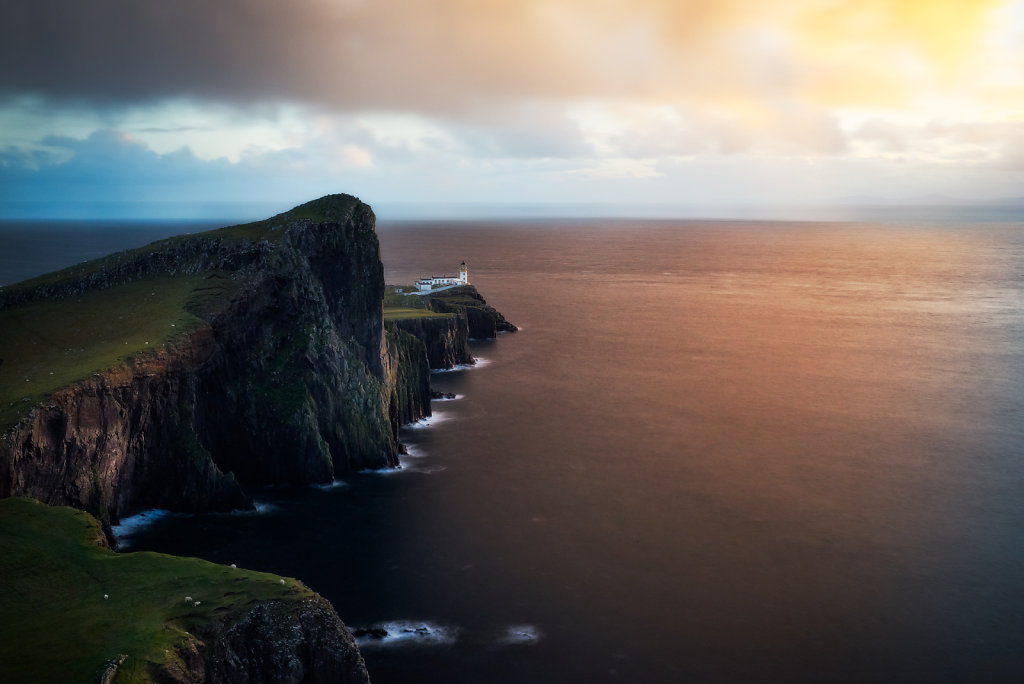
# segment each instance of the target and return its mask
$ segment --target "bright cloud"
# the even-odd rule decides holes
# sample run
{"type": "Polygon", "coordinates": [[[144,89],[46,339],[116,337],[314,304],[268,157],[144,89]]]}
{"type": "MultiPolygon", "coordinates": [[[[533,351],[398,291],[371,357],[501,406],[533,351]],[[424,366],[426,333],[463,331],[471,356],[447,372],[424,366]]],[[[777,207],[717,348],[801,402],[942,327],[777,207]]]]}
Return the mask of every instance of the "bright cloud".
{"type": "Polygon", "coordinates": [[[970,199],[990,196],[1021,181],[1021,128],[1024,124],[1024,0],[444,0],[295,0],[179,0],[174,3],[39,1],[0,8],[0,163],[9,196],[72,181],[70,169],[90,167],[111,182],[128,174],[100,173],[103,164],[127,164],[140,177],[173,184],[176,168],[183,187],[195,189],[192,178],[225,173],[239,194],[266,178],[268,188],[295,188],[302,200],[309,186],[352,191],[364,186],[395,200],[425,195],[474,200],[494,190],[547,201],[557,191],[574,198],[674,198],[683,186],[717,196],[739,191],[753,199],[764,196],[762,178],[789,174],[787,196],[842,197],[850,187],[867,196],[957,192],[970,199]]]}

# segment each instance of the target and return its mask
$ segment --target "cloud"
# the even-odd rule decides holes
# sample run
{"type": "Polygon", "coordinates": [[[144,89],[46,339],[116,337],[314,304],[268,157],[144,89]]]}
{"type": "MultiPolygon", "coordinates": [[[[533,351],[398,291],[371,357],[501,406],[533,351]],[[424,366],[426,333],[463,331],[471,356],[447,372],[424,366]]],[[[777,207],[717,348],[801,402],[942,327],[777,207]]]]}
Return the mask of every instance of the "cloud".
{"type": "Polygon", "coordinates": [[[996,0],[779,0],[489,0],[393,0],[385,3],[368,0],[176,0],[172,2],[38,0],[5,4],[0,13],[0,86],[4,92],[115,105],[179,97],[240,103],[288,101],[322,104],[333,108],[447,113],[470,111],[486,102],[527,99],[554,100],[638,98],[728,101],[748,99],[812,97],[823,103],[888,101],[927,82],[957,78],[986,34],[996,0]]]}
{"type": "Polygon", "coordinates": [[[851,134],[851,147],[863,154],[912,156],[942,164],[969,165],[985,168],[1019,172],[1024,171],[1024,121],[962,122],[935,119],[924,123],[902,124],[880,119],[872,119],[865,122],[851,134]]]}
{"type": "Polygon", "coordinates": [[[231,173],[232,165],[225,160],[203,162],[186,149],[167,155],[159,155],[126,134],[113,131],[98,131],[84,140],[54,136],[39,141],[42,146],[56,152],[36,152],[27,154],[19,150],[12,150],[0,155],[0,201],[43,201],[72,198],[95,201],[144,200],[166,200],[197,192],[210,199],[202,189],[207,184],[219,185],[221,176],[231,173]]]}
{"type": "Polygon", "coordinates": [[[611,195],[615,181],[637,198],[641,186],[672,197],[677,185],[728,195],[738,178],[750,178],[744,191],[756,194],[782,168],[816,188],[830,178],[846,187],[853,169],[866,169],[880,188],[916,187],[913,174],[929,165],[1021,169],[1021,97],[1024,90],[1024,0],[387,0],[179,0],[160,2],[129,0],[38,0],[0,5],[0,197],[44,198],[56,191],[138,199],[138,193],[220,196],[227,192],[307,195],[315,188],[429,197],[471,191],[499,194],[513,185],[538,197],[611,195]],[[836,166],[831,176],[805,162],[874,159],[879,165],[836,166]]]}

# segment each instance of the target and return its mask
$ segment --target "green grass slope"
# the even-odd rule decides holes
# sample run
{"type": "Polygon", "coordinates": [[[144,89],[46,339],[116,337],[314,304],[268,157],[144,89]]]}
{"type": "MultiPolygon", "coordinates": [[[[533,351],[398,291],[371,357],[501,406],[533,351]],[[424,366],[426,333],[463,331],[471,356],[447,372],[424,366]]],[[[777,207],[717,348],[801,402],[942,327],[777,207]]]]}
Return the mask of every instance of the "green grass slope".
{"type": "MultiPolygon", "coordinates": [[[[136,355],[160,349],[203,323],[201,319],[219,310],[242,285],[221,273],[209,272],[187,276],[152,275],[138,280],[58,299],[47,299],[0,307],[0,433],[6,432],[30,409],[57,390],[129,360],[136,355]]],[[[140,248],[123,251],[0,289],[0,294],[11,300],[20,291],[59,287],[114,268],[149,254],[169,250],[186,241],[200,239],[219,240],[223,245],[282,238],[289,224],[299,220],[345,223],[361,202],[350,195],[328,195],[266,220],[165,239],[140,248]]]]}
{"type": "Polygon", "coordinates": [[[196,559],[145,552],[119,554],[96,545],[102,534],[98,522],[86,513],[68,508],[50,507],[26,498],[0,499],[0,577],[4,578],[0,598],[0,682],[74,683],[99,681],[107,664],[126,655],[114,682],[150,682],[149,662],[175,668],[178,664],[174,645],[188,639],[188,634],[203,635],[210,627],[261,600],[306,598],[314,594],[297,580],[223,566],[196,559]],[[199,607],[185,601],[186,595],[200,602],[199,607]]]}
{"type": "Polygon", "coordinates": [[[200,315],[208,312],[215,300],[225,299],[239,284],[227,278],[208,274],[200,276],[149,278],[58,300],[35,301],[0,311],[0,427],[0,433],[11,427],[29,408],[46,399],[55,391],[126,361],[140,353],[156,351],[203,324],[200,315]]]}

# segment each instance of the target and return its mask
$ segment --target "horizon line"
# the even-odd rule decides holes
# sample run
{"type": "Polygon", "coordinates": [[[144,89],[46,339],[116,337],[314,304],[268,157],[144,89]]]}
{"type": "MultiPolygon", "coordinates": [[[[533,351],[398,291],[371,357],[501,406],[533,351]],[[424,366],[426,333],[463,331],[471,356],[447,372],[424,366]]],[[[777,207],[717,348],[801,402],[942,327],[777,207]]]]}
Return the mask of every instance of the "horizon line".
{"type": "MultiPolygon", "coordinates": [[[[362,200],[372,207],[379,221],[523,219],[627,219],[858,220],[884,214],[894,219],[902,212],[908,218],[925,213],[953,214],[957,213],[1022,214],[1017,220],[1024,219],[1024,197],[981,200],[916,199],[912,201],[854,200],[831,202],[606,202],[372,201],[362,200]]],[[[93,221],[247,221],[260,220],[286,211],[303,202],[258,200],[176,201],[169,200],[135,201],[9,201],[0,201],[0,221],[93,221]]]]}

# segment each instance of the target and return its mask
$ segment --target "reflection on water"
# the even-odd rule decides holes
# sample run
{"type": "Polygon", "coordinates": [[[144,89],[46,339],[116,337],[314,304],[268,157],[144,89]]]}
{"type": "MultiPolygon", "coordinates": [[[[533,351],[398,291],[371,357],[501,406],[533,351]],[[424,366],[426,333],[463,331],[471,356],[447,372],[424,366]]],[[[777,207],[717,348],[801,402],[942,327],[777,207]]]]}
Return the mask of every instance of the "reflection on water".
{"type": "Polygon", "coordinates": [[[481,293],[524,331],[473,348],[489,365],[431,377],[435,388],[462,397],[442,405],[432,427],[404,430],[411,467],[387,477],[359,473],[333,489],[271,490],[257,496],[278,508],[264,517],[161,519],[135,538],[137,545],[298,576],[332,600],[347,623],[361,627],[418,622],[444,627],[451,640],[363,650],[375,682],[456,681],[1016,681],[1024,670],[1024,462],[1024,233],[1015,225],[958,226],[568,221],[559,223],[397,224],[380,227],[387,280],[399,284],[467,260],[481,293]]]}

